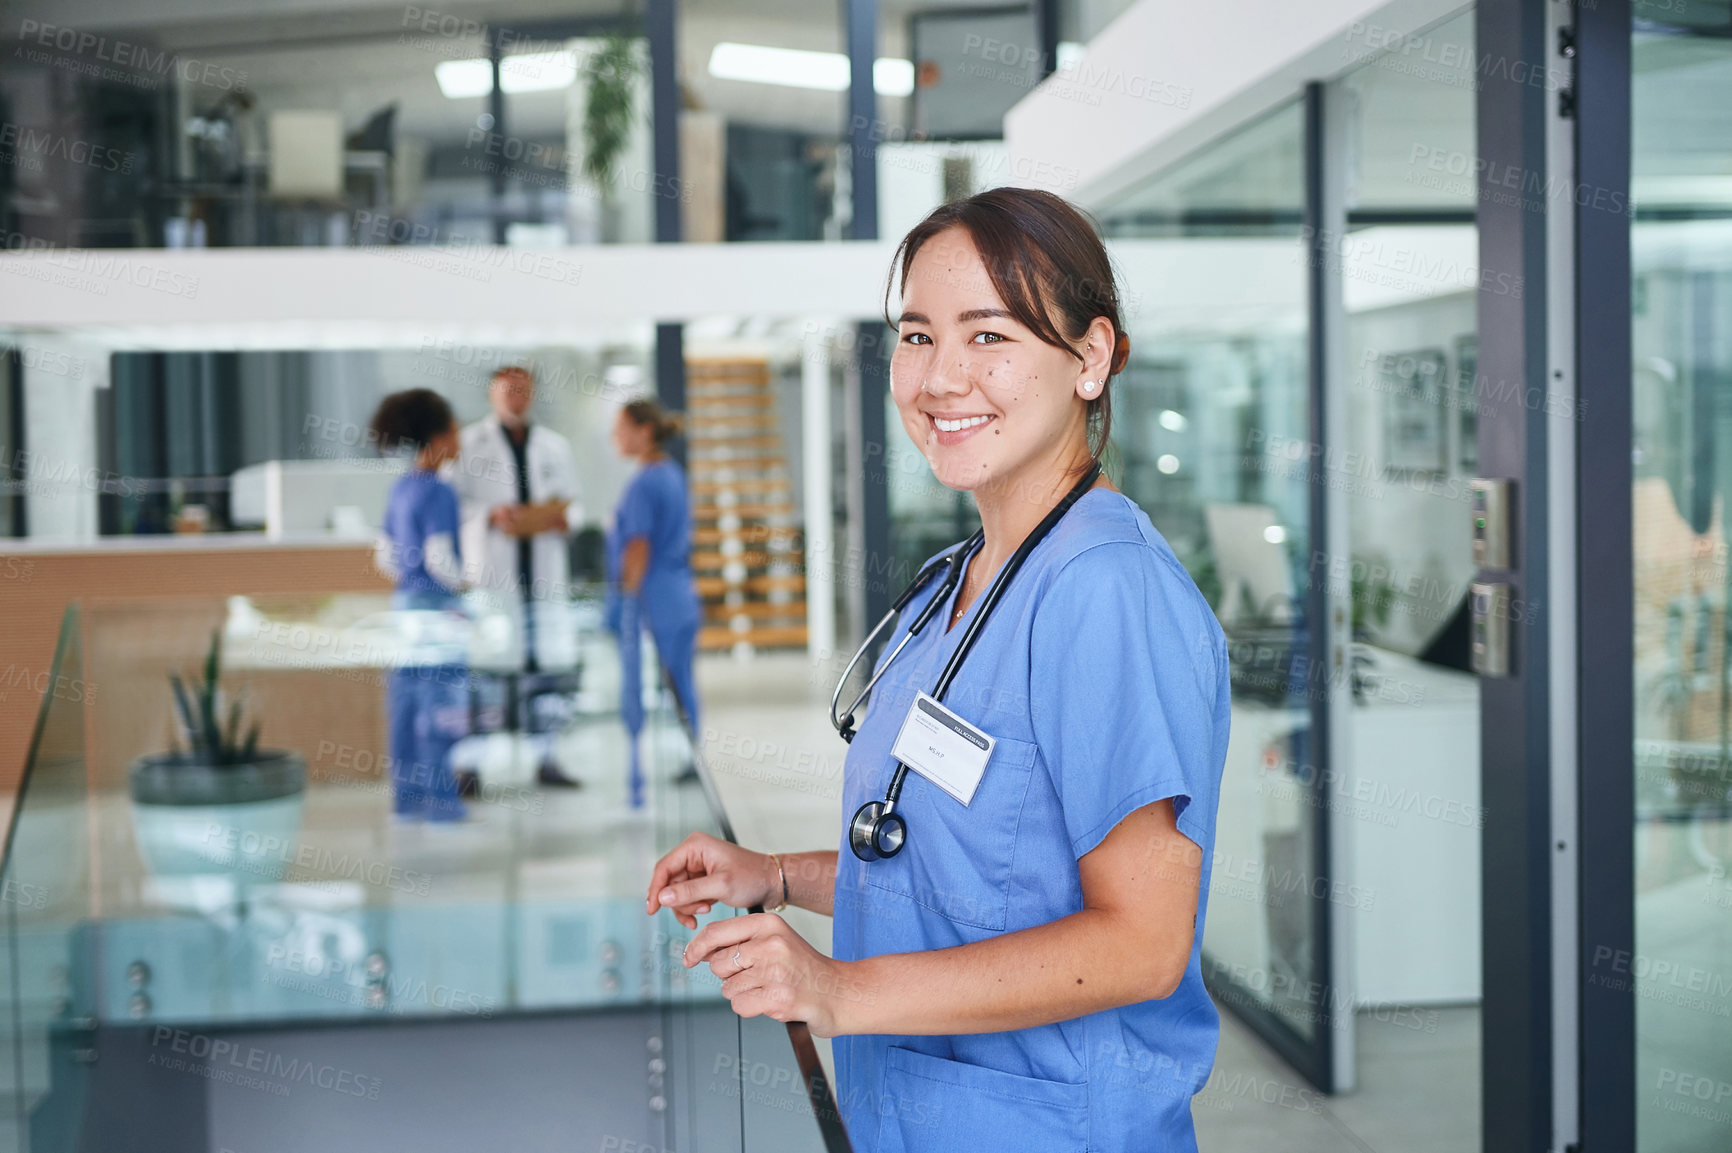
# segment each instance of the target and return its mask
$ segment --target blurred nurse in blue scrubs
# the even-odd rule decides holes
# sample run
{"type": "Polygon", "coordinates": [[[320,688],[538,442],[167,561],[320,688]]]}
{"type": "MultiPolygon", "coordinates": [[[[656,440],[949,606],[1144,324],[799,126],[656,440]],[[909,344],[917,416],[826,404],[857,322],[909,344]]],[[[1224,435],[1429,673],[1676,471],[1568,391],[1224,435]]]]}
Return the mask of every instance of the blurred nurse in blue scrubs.
{"type": "Polygon", "coordinates": [[[382,452],[413,451],[412,467],[391,489],[375,556],[379,568],[396,584],[391,606],[403,623],[408,643],[403,664],[392,671],[388,686],[389,752],[397,815],[410,819],[458,821],[466,814],[450,764],[450,748],[468,732],[467,665],[460,624],[462,569],[459,547],[459,506],[455,490],[438,476],[439,468],[459,455],[459,429],[446,400],[429,389],[413,389],[385,396],[372,419],[371,430],[382,452]]]}
{"type": "Polygon", "coordinates": [[[690,568],[690,515],[685,474],[664,448],[681,430],[680,420],[653,400],[642,399],[624,405],[613,429],[613,441],[620,454],[641,464],[617,506],[607,542],[608,620],[620,643],[622,670],[621,718],[631,736],[630,797],[634,809],[644,802],[638,737],[644,725],[640,670],[641,630],[647,628],[654,639],[659,660],[671,676],[695,742],[699,730],[693,664],[701,611],[690,568]]]}

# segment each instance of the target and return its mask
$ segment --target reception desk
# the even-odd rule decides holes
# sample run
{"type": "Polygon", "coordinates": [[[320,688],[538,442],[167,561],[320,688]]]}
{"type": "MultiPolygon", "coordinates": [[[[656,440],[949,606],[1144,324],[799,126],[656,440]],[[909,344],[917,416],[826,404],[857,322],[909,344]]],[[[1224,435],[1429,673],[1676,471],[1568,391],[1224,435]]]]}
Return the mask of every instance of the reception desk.
{"type": "MultiPolygon", "coordinates": [[[[0,548],[0,621],[4,622],[5,671],[0,676],[0,795],[10,796],[17,787],[44,694],[57,688],[47,683],[65,607],[76,600],[95,607],[105,600],[202,596],[292,596],[310,593],[385,592],[390,586],[373,568],[370,543],[327,536],[270,539],[262,534],[198,535],[106,538],[86,543],[7,541],[0,548]]],[[[206,638],[211,625],[200,625],[206,638]]]]}

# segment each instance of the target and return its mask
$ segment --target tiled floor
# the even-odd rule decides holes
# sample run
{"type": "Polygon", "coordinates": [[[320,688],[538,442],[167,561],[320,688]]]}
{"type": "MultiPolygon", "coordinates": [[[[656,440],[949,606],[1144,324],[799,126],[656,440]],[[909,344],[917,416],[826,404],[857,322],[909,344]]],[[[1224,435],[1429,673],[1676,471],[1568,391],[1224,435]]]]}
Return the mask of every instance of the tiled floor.
{"type": "Polygon", "coordinates": [[[1479,1025],[1477,1008],[1437,1009],[1437,1032],[1427,1033],[1361,1018],[1358,1028],[1360,1086],[1352,1093],[1322,1099],[1236,1018],[1224,1012],[1216,1068],[1208,1087],[1194,1101],[1193,1112],[1200,1148],[1207,1153],[1276,1150],[1286,1153],[1331,1153],[1354,1149],[1367,1153],[1472,1153],[1479,1149],[1479,1025]]]}
{"type": "MultiPolygon", "coordinates": [[[[1479,1149],[1479,1013],[1468,1006],[1396,1015],[1393,1023],[1362,1017],[1358,1025],[1359,1089],[1333,1098],[1322,1097],[1231,1014],[1224,1012],[1215,1072],[1192,1109],[1203,1153],[1340,1153],[1472,1153],[1479,1149]]],[[[699,676],[705,703],[704,742],[707,759],[742,842],[766,850],[789,850],[836,844],[840,831],[841,759],[846,747],[827,722],[830,684],[809,675],[803,658],[761,658],[744,667],[722,657],[702,661],[699,676]]],[[[828,919],[797,912],[789,920],[821,948],[829,948],[828,919]]]]}

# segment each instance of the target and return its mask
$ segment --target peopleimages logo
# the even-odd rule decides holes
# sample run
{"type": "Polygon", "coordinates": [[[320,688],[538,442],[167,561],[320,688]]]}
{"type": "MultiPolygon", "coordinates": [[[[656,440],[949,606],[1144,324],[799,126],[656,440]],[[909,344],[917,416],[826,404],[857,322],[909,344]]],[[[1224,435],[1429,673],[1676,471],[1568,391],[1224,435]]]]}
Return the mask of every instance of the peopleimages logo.
{"type": "Polygon", "coordinates": [[[171,1069],[189,1072],[214,1080],[234,1081],[286,1097],[291,1084],[300,1083],[368,1100],[379,1100],[383,1080],[335,1066],[283,1056],[266,1048],[167,1026],[156,1026],[152,1031],[151,1046],[167,1052],[152,1052],[150,1063],[171,1069]]]}
{"type": "Polygon", "coordinates": [[[76,461],[46,455],[42,452],[19,448],[8,450],[0,447],[0,474],[10,473],[15,480],[31,482],[39,491],[74,488],[129,497],[143,490],[140,479],[90,467],[81,467],[76,461]]]}
{"type": "Polygon", "coordinates": [[[160,81],[172,74],[185,82],[232,91],[246,91],[246,72],[179,56],[171,52],[68,27],[25,19],[20,22],[19,38],[24,44],[14,53],[34,63],[71,63],[80,65],[79,71],[109,79],[135,83],[142,78],[160,81]],[[77,60],[57,60],[29,46],[72,54],[77,60]]]}
{"type": "Polygon", "coordinates": [[[134,158],[133,154],[75,139],[56,133],[39,130],[0,120],[0,148],[111,172],[132,173],[134,158]]]}
{"type": "MultiPolygon", "coordinates": [[[[3,250],[10,253],[34,253],[43,255],[43,263],[72,277],[87,277],[91,282],[83,284],[67,282],[70,287],[106,294],[107,284],[99,282],[123,282],[173,296],[196,299],[199,287],[199,278],[174,272],[162,266],[118,254],[123,250],[65,248],[48,241],[14,232],[4,234],[3,250]]],[[[3,264],[14,275],[30,275],[34,262],[3,264]]]]}
{"type": "Polygon", "coordinates": [[[204,844],[211,859],[226,865],[240,865],[265,869],[270,861],[302,868],[319,875],[322,880],[352,880],[391,890],[426,895],[430,890],[433,873],[409,869],[381,860],[363,858],[313,845],[301,844],[252,830],[212,823],[207,828],[204,844]]]}

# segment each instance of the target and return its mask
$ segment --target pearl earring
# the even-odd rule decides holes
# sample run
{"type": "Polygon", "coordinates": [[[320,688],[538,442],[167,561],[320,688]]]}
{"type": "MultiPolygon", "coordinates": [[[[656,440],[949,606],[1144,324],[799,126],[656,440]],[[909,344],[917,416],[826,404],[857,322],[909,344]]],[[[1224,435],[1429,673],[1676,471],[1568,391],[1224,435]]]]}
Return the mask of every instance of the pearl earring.
{"type": "Polygon", "coordinates": [[[1083,390],[1085,394],[1092,395],[1098,386],[1096,381],[1089,380],[1083,382],[1083,390]]]}

